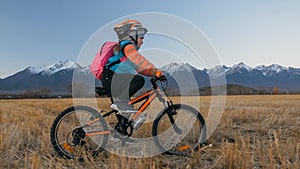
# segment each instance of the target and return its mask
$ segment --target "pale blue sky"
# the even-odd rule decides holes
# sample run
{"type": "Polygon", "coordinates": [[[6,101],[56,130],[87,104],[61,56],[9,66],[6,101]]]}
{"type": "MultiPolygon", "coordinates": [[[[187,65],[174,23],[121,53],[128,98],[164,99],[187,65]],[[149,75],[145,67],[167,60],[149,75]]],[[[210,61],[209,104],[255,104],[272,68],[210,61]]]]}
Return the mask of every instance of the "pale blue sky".
{"type": "MultiPolygon", "coordinates": [[[[215,47],[219,55],[221,63],[230,66],[242,61],[251,67],[264,64],[267,65],[275,63],[286,66],[300,67],[300,50],[299,46],[300,42],[300,1],[294,0],[289,0],[285,1],[279,0],[239,0],[187,1],[161,0],[143,1],[139,0],[123,1],[106,1],[92,0],[86,1],[80,0],[53,0],[49,1],[31,0],[0,0],[0,78],[4,78],[17,72],[29,66],[40,66],[44,64],[51,64],[61,61],[70,60],[75,61],[82,47],[93,33],[106,24],[114,20],[124,16],[136,13],[149,12],[162,12],[171,14],[185,19],[199,28],[208,37],[215,47]]],[[[145,47],[147,43],[147,37],[144,42],[145,47]]]]}

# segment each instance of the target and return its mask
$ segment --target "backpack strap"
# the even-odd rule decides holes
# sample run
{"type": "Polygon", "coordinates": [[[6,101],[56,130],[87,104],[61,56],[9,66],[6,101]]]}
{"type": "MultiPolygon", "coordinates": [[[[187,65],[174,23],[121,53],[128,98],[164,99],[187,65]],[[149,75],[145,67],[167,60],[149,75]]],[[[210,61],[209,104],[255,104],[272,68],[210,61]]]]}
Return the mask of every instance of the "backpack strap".
{"type": "Polygon", "coordinates": [[[105,66],[106,69],[108,69],[117,64],[121,63],[121,62],[120,58],[119,60],[112,62],[105,66]]]}
{"type": "MultiPolygon", "coordinates": [[[[107,69],[108,69],[117,64],[121,63],[121,59],[119,59],[115,61],[107,64],[105,67],[107,69]]],[[[126,43],[122,46],[120,51],[121,51],[124,56],[125,54],[125,52],[124,51],[126,46],[130,44],[134,44],[130,42],[129,42],[127,43],[126,43]]]]}

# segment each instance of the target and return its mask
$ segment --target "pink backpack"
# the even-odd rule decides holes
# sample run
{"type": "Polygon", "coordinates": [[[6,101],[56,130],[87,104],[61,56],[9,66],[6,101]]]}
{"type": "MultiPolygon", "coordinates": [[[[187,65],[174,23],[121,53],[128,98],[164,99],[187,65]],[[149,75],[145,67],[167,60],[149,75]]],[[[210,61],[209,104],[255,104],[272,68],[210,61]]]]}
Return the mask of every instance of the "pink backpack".
{"type": "Polygon", "coordinates": [[[95,56],[89,68],[90,68],[91,73],[98,79],[100,80],[102,76],[102,74],[104,67],[107,63],[109,58],[112,56],[113,56],[114,48],[118,43],[116,42],[105,42],[102,46],[100,50],[95,56]]]}

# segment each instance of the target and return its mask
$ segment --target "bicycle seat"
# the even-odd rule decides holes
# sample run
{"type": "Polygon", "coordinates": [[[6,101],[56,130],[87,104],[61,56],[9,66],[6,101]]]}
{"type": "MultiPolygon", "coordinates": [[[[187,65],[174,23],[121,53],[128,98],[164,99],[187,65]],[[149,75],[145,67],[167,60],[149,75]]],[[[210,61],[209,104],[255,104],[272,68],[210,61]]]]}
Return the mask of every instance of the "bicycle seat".
{"type": "Polygon", "coordinates": [[[100,96],[108,96],[109,98],[110,94],[105,88],[101,87],[95,87],[95,92],[100,96]]]}

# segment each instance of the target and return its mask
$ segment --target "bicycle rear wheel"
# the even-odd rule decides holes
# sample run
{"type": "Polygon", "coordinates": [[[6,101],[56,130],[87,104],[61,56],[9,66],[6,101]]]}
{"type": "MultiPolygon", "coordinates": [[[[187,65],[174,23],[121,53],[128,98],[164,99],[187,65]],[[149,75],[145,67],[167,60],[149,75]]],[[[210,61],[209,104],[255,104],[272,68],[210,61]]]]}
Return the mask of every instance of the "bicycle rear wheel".
{"type": "Polygon", "coordinates": [[[154,139],[155,144],[159,147],[161,152],[166,154],[179,155],[186,155],[191,152],[196,151],[200,148],[201,144],[205,142],[206,138],[206,128],[204,119],[200,113],[192,107],[185,105],[178,104],[173,106],[173,111],[168,108],[159,113],[153,124],[152,130],[152,134],[154,139]],[[175,121],[172,124],[172,118],[175,121]]]}
{"type": "Polygon", "coordinates": [[[97,155],[100,150],[106,145],[109,133],[107,125],[102,115],[95,110],[91,108],[83,106],[74,106],[76,107],[71,107],[65,110],[60,114],[57,117],[54,121],[51,128],[50,135],[51,142],[56,152],[61,156],[65,158],[76,158],[83,159],[83,157],[89,157],[97,155]]]}

